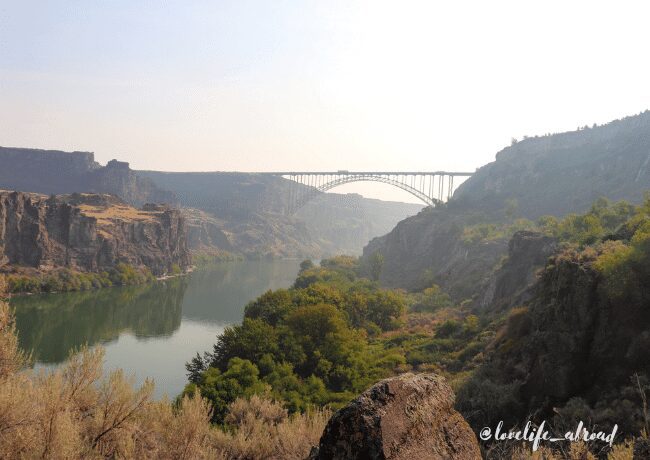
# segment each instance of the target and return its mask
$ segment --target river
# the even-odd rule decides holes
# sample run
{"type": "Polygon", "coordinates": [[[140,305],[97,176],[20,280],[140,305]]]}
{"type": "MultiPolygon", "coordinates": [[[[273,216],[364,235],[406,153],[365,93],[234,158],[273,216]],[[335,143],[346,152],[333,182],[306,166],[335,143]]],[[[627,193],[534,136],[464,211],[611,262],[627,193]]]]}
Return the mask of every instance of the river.
{"type": "Polygon", "coordinates": [[[229,325],[241,322],[246,304],[267,290],[290,286],[298,273],[298,261],[277,260],[220,263],[196,271],[187,276],[136,286],[108,288],[94,291],[12,297],[10,302],[16,313],[16,322],[21,348],[32,351],[36,369],[53,369],[64,364],[70,350],[86,344],[92,347],[102,345],[106,351],[105,369],[122,368],[140,384],[147,377],[153,378],[156,385],[155,395],[160,398],[166,393],[171,399],[181,392],[186,382],[185,365],[196,353],[211,350],[217,336],[229,325]]]}

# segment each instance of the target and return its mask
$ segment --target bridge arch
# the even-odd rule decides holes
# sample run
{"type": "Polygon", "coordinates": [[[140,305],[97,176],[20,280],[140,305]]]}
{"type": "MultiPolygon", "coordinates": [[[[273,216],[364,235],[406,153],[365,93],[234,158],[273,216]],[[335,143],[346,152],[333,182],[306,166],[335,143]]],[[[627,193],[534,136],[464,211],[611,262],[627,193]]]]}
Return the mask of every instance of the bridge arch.
{"type": "Polygon", "coordinates": [[[390,177],[370,175],[361,177],[352,176],[348,176],[328,182],[322,186],[315,188],[320,192],[325,192],[339,186],[350,183],[367,181],[384,183],[394,186],[407,192],[414,196],[428,206],[435,206],[443,203],[443,201],[426,195],[425,193],[407,184],[391,178],[390,177]]]}
{"type": "Polygon", "coordinates": [[[384,183],[394,186],[411,194],[428,206],[437,206],[443,203],[451,197],[454,191],[454,176],[468,177],[473,173],[439,171],[433,172],[352,172],[340,170],[335,172],[292,172],[262,173],[282,177],[300,185],[290,190],[289,206],[288,213],[292,214],[318,195],[339,186],[350,183],[367,181],[384,183]]]}

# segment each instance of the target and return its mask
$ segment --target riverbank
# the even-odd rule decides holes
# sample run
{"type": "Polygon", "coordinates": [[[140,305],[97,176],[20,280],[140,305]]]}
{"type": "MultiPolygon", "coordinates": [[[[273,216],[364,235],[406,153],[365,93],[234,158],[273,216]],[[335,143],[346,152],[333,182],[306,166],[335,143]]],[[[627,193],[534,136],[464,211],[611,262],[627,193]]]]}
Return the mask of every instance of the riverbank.
{"type": "Polygon", "coordinates": [[[115,267],[101,272],[83,272],[65,268],[58,268],[47,270],[40,270],[29,267],[13,267],[0,274],[6,287],[7,292],[14,295],[27,294],[52,293],[86,291],[116,286],[124,286],[145,284],[158,279],[163,279],[182,275],[188,271],[182,272],[179,267],[173,267],[173,274],[155,277],[147,267],[136,267],[126,264],[119,264],[115,267]]]}
{"type": "Polygon", "coordinates": [[[163,281],[187,275],[197,270],[201,270],[216,264],[239,262],[246,262],[283,260],[296,261],[300,259],[288,258],[271,258],[251,259],[229,253],[215,253],[200,252],[193,254],[193,264],[183,270],[175,263],[171,268],[170,272],[159,276],[154,276],[148,267],[137,267],[127,264],[119,264],[114,268],[100,272],[84,272],[67,268],[56,268],[41,270],[30,267],[16,266],[4,267],[4,272],[0,272],[0,277],[5,284],[7,293],[14,295],[26,295],[46,293],[56,293],[88,291],[111,287],[139,285],[149,283],[153,281],[163,281]]]}

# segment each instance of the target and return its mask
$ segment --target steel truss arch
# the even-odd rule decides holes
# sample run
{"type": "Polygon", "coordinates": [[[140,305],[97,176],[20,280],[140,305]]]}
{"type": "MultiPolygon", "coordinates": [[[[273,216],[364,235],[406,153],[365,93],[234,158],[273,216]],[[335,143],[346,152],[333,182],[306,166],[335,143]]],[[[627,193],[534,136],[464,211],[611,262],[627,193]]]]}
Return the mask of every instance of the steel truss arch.
{"type": "Polygon", "coordinates": [[[356,182],[376,182],[388,184],[405,191],[415,197],[427,206],[438,206],[450,199],[454,191],[454,177],[469,177],[473,173],[439,171],[433,172],[360,172],[339,171],[335,172],[292,172],[260,173],[268,175],[280,176],[291,181],[297,186],[289,189],[289,198],[288,213],[292,214],[317,196],[341,185],[356,182]]]}
{"type": "Polygon", "coordinates": [[[368,181],[384,183],[392,185],[405,191],[416,197],[428,206],[435,206],[443,203],[443,201],[426,195],[425,193],[404,183],[386,176],[372,175],[362,176],[346,176],[329,182],[320,187],[316,187],[316,190],[320,192],[325,192],[334,188],[348,183],[368,181]]]}

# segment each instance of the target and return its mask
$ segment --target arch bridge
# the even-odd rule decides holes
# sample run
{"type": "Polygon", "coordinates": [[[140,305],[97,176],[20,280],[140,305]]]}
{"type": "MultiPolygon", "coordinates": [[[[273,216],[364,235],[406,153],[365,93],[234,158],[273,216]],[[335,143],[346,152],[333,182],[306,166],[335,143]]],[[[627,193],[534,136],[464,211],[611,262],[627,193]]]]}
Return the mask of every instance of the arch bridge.
{"type": "Polygon", "coordinates": [[[447,172],[443,171],[429,172],[392,172],[388,171],[378,172],[367,171],[359,172],[353,172],[345,170],[340,170],[333,172],[279,172],[261,173],[269,175],[280,176],[302,186],[291,188],[288,213],[292,214],[318,195],[338,186],[354,182],[367,181],[385,183],[404,190],[417,198],[428,206],[437,206],[447,201],[453,194],[455,189],[454,178],[459,177],[470,177],[473,173],[467,172],[447,172]]]}

